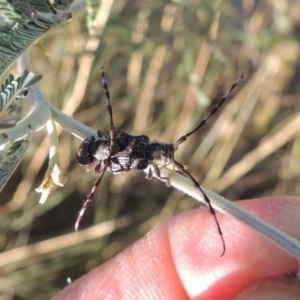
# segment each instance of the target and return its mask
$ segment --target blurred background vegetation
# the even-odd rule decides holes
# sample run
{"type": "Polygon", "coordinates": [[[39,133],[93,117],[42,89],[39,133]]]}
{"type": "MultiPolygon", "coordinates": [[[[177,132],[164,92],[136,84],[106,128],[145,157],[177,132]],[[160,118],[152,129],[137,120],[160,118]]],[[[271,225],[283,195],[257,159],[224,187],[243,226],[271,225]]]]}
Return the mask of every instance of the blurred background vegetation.
{"type": "MultiPolygon", "coordinates": [[[[38,85],[54,105],[77,120],[95,129],[109,133],[109,121],[99,67],[104,66],[112,100],[116,128],[132,134],[145,134],[152,138],[171,144],[198,123],[238,77],[243,70],[245,78],[223,109],[199,132],[182,145],[176,154],[176,159],[188,166],[191,173],[204,186],[231,200],[286,194],[298,195],[300,178],[300,83],[299,53],[300,49],[300,1],[265,1],[245,0],[241,1],[175,0],[171,1],[125,0],[102,0],[97,11],[97,25],[92,36],[88,34],[85,11],[75,13],[72,22],[51,32],[30,50],[32,71],[44,77],[38,85]]],[[[35,191],[42,181],[48,162],[48,138],[43,130],[35,134],[31,145],[19,167],[1,194],[0,203],[0,295],[1,299],[48,299],[66,285],[69,277],[74,280],[113,256],[145,234],[161,220],[184,211],[199,207],[199,203],[157,180],[147,181],[143,172],[132,172],[116,176],[106,174],[95,196],[95,200],[84,216],[78,234],[72,231],[80,207],[96,177],[92,172],[88,173],[75,162],[75,153],[80,141],[60,128],[60,151],[62,167],[68,172],[68,181],[64,188],[56,188],[43,206],[38,205],[39,195],[35,191]]]]}

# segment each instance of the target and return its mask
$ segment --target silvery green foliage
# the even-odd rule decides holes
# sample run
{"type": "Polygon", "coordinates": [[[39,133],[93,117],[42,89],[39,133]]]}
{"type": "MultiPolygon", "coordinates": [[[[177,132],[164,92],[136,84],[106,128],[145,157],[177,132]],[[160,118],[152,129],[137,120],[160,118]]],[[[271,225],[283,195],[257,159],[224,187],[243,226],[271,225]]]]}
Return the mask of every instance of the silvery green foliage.
{"type": "Polygon", "coordinates": [[[22,139],[14,142],[10,145],[5,148],[1,151],[0,152],[0,191],[1,191],[11,176],[23,157],[28,147],[30,138],[29,135],[26,139],[22,139]]]}
{"type": "Polygon", "coordinates": [[[76,0],[54,0],[54,4],[53,2],[54,7],[60,10],[65,10],[69,9],[70,5],[76,0]]]}
{"type": "MultiPolygon", "coordinates": [[[[33,73],[29,73],[26,69],[22,75],[15,78],[11,73],[8,77],[0,87],[0,114],[5,111],[9,112],[8,117],[0,121],[0,128],[5,128],[15,124],[20,118],[20,113],[14,116],[13,112],[20,110],[20,106],[17,104],[23,96],[24,96],[28,93],[31,86],[36,83],[41,79],[41,75],[36,76],[35,77],[33,73]],[[16,99],[16,104],[12,102],[16,99]]],[[[25,139],[23,138],[15,141],[11,144],[4,144],[0,145],[1,150],[0,153],[0,191],[1,191],[19,163],[28,147],[29,141],[29,135],[25,139]]],[[[5,135],[5,131],[1,133],[5,135]]]]}
{"type": "Polygon", "coordinates": [[[15,78],[11,73],[2,85],[1,83],[0,92],[0,115],[11,105],[13,100],[20,96],[26,95],[28,93],[28,89],[34,84],[38,82],[42,77],[41,75],[35,76],[27,70],[25,70],[23,74],[24,75],[18,76],[15,78]]]}
{"type": "Polygon", "coordinates": [[[49,0],[0,0],[0,14],[3,15],[7,23],[3,26],[0,26],[0,76],[4,73],[17,58],[29,47],[53,27],[57,25],[65,22],[71,19],[72,15],[69,9],[70,4],[72,1],[65,0],[55,1],[51,4],[49,0]]]}
{"type": "MultiPolygon", "coordinates": [[[[30,87],[39,81],[42,76],[36,76],[27,70],[20,76],[14,77],[12,74],[8,75],[7,80],[1,81],[0,90],[0,115],[6,111],[6,116],[0,120],[0,191],[1,191],[19,163],[28,147],[31,134],[45,125],[51,115],[50,109],[44,102],[35,100],[35,103],[28,115],[22,117],[22,98],[27,96],[31,91],[30,87]]],[[[2,18],[0,28],[0,79],[7,70],[23,53],[26,50],[40,38],[55,26],[64,23],[73,17],[69,9],[71,4],[75,0],[0,0],[0,14],[2,18]]]]}

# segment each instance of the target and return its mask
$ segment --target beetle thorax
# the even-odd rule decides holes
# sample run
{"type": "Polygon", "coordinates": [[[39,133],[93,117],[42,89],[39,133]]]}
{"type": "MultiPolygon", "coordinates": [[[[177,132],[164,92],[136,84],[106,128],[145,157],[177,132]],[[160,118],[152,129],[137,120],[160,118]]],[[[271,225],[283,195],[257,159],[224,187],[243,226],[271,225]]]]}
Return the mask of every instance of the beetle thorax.
{"type": "Polygon", "coordinates": [[[99,138],[101,139],[96,140],[91,144],[90,149],[91,152],[94,158],[100,161],[104,160],[108,158],[110,154],[110,140],[108,139],[103,139],[99,138]]]}
{"type": "Polygon", "coordinates": [[[147,148],[147,156],[149,163],[151,163],[157,165],[168,165],[174,162],[174,149],[172,144],[167,144],[161,143],[157,141],[152,141],[154,142],[150,142],[147,148]]]}

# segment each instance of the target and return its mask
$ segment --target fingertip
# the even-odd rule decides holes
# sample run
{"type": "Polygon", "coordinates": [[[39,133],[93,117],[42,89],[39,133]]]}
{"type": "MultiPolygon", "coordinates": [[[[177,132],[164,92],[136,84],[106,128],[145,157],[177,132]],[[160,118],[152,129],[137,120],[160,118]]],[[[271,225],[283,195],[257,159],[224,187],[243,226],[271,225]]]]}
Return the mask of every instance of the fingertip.
{"type": "MultiPolygon", "coordinates": [[[[164,299],[219,299],[221,294],[223,300],[232,299],[248,286],[257,281],[271,277],[278,277],[298,270],[298,261],[259,234],[242,224],[222,214],[217,214],[225,240],[226,250],[222,257],[222,242],[216,226],[209,210],[198,209],[174,217],[159,224],[143,238],[108,262],[94,270],[69,286],[59,295],[54,300],[79,299],[84,295],[86,299],[98,299],[105,296],[114,299],[126,298],[143,299],[151,298],[164,299]]],[[[300,230],[297,226],[300,214],[300,203],[299,198],[291,197],[274,197],[270,198],[237,202],[241,206],[295,237],[300,238],[300,230]]]]}

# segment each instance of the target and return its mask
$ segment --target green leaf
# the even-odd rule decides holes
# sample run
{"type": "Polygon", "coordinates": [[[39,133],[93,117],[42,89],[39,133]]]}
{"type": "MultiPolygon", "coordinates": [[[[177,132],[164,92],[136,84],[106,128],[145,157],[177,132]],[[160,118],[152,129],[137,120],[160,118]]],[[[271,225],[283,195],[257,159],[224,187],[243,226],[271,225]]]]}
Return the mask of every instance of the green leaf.
{"type": "Polygon", "coordinates": [[[28,137],[28,138],[16,141],[10,145],[6,154],[5,154],[3,150],[0,155],[0,191],[3,191],[2,190],[11,176],[18,165],[22,159],[29,145],[29,141],[30,137],[28,137]]]}
{"type": "Polygon", "coordinates": [[[40,38],[52,28],[69,20],[72,16],[69,10],[69,8],[71,1],[57,1],[52,5],[49,1],[43,0],[0,0],[0,14],[2,14],[9,23],[4,26],[0,26],[0,76],[8,69],[23,52],[40,38]],[[64,6],[62,11],[58,7],[54,7],[58,5],[64,6]]]}
{"type": "Polygon", "coordinates": [[[7,79],[6,79],[4,84],[1,84],[0,91],[0,115],[6,110],[8,109],[12,102],[15,98],[22,95],[23,94],[27,91],[29,87],[38,82],[42,77],[41,75],[35,76],[34,77],[34,73],[31,73],[27,70],[25,70],[23,74],[24,75],[19,76],[16,78],[11,74],[10,73],[7,79]]]}

